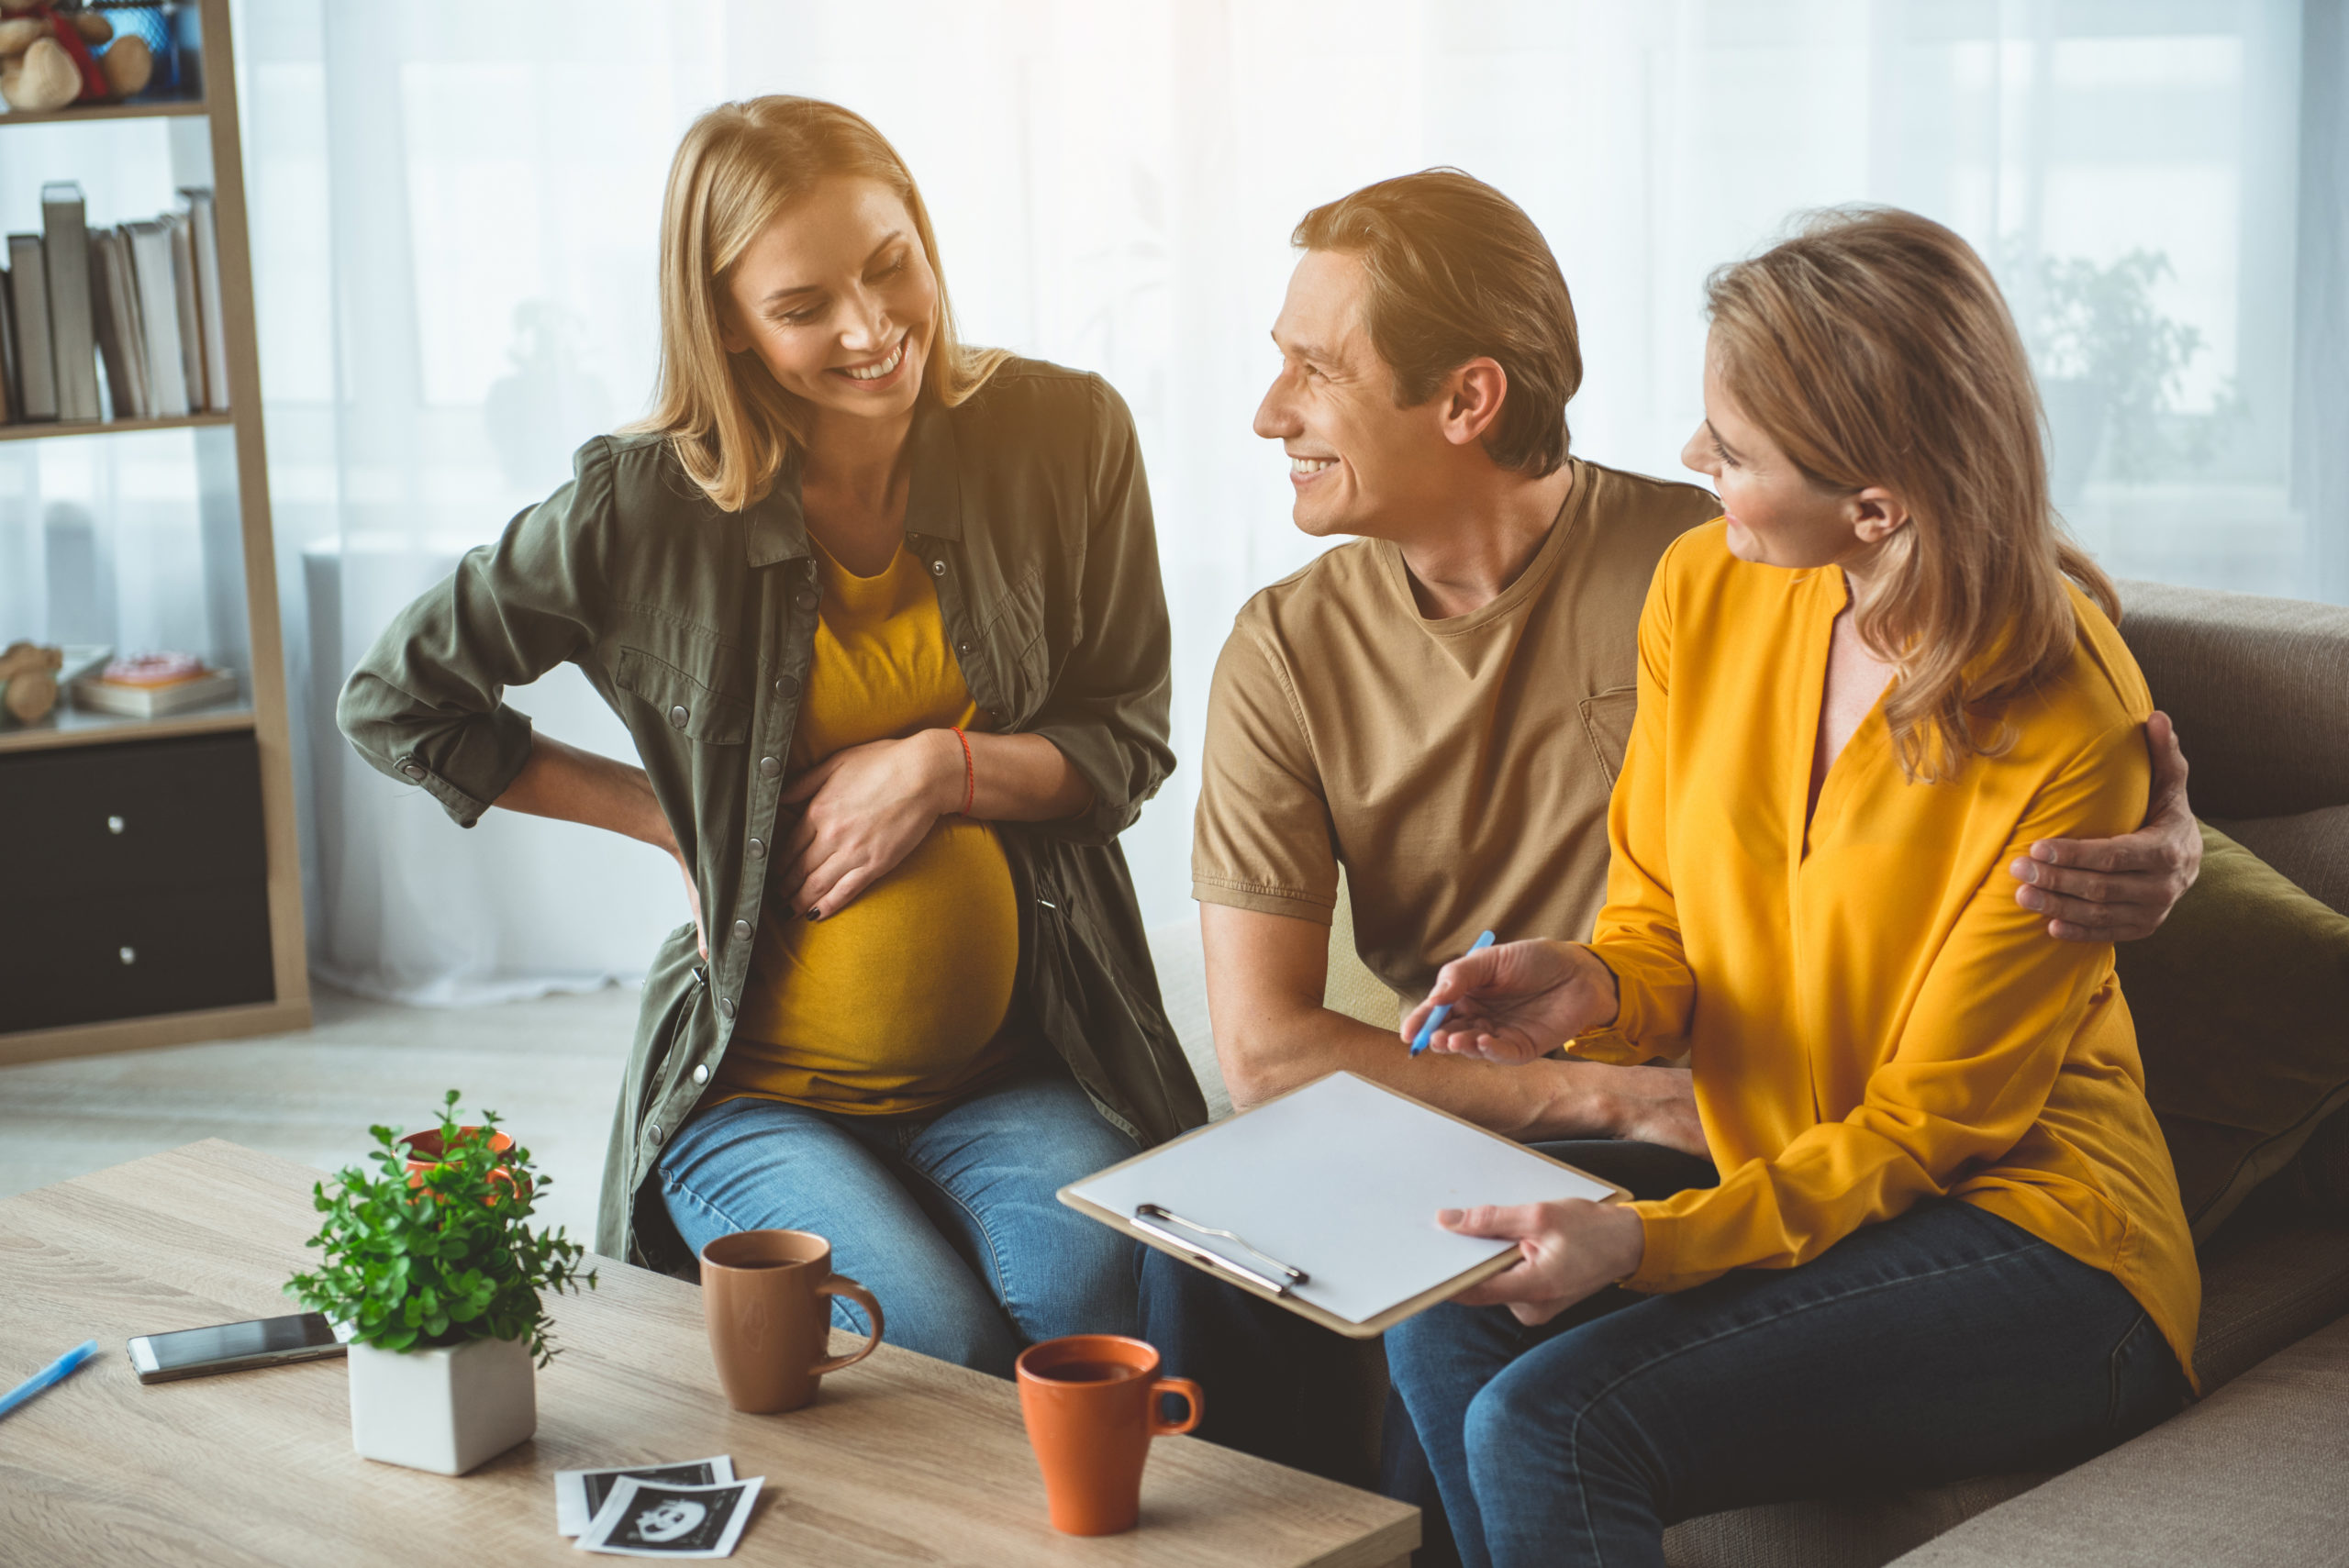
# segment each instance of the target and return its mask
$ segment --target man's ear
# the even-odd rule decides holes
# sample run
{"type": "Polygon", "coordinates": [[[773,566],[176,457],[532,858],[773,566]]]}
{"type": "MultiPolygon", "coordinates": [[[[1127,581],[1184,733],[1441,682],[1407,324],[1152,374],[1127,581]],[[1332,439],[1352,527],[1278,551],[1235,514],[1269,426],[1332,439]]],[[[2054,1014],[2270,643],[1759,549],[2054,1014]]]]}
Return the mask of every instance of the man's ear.
{"type": "Polygon", "coordinates": [[[1467,361],[1450,373],[1438,394],[1442,405],[1442,429],[1446,439],[1460,447],[1480,440],[1500,414],[1508,391],[1507,373],[1490,357],[1479,357],[1467,361]]]}
{"type": "Polygon", "coordinates": [[[1871,486],[1855,493],[1847,504],[1854,532],[1862,544],[1877,545],[1909,524],[1910,516],[1903,501],[1894,492],[1879,486],[1871,486]]]}

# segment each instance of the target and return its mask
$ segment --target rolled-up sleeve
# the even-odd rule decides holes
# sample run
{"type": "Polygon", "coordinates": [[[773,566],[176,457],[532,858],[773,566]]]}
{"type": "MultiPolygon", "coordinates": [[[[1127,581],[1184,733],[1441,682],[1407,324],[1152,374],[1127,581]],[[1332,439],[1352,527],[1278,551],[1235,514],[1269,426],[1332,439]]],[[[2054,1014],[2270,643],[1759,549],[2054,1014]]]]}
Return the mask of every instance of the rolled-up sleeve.
{"type": "Polygon", "coordinates": [[[396,616],[353,670],[338,703],[337,723],[362,756],[380,772],[426,789],[461,826],[471,827],[523,769],[532,751],[531,721],[502,700],[506,686],[529,684],[592,646],[605,593],[605,542],[611,506],[610,460],[601,439],[580,450],[573,481],[510,523],[499,539],[467,553],[452,573],[396,616]]]}
{"type": "Polygon", "coordinates": [[[1142,457],[1131,416],[1118,394],[1097,376],[1090,379],[1099,422],[1089,485],[1087,538],[1079,590],[1085,634],[1030,730],[1051,740],[1093,789],[1094,803],[1084,814],[1035,827],[1077,842],[1108,842],[1132,824],[1175,765],[1170,740],[1171,638],[1142,457]]]}

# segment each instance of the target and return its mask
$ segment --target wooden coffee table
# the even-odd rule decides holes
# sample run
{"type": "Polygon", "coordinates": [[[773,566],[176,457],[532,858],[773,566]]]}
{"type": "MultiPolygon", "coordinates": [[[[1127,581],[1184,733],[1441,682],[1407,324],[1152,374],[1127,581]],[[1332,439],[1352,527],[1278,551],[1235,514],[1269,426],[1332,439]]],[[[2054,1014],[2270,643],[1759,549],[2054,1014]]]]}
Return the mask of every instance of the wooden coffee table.
{"type": "Polygon", "coordinates": [[[279,1286],[311,1261],[313,1170],[211,1140],[0,1201],[0,1386],[10,1385],[88,1337],[100,1340],[98,1358],[0,1423],[0,1558],[11,1563],[494,1564],[588,1562],[555,1532],[551,1475],[556,1469],[732,1455],[737,1474],[768,1479],[735,1562],[807,1564],[1330,1565],[1333,1568],[1401,1568],[1419,1539],[1417,1509],[1187,1438],[1154,1443],[1135,1531],[1089,1540],[1053,1534],[1011,1385],[885,1344],[859,1367],[828,1379],[815,1406],[776,1417],[734,1413],[717,1387],[695,1286],[601,1258],[601,1288],[554,1305],[561,1356],[539,1374],[537,1438],[458,1479],[362,1461],[351,1447],[344,1363],[332,1360],[150,1385],[139,1385],[124,1353],[127,1337],[298,1310],[279,1286]]]}

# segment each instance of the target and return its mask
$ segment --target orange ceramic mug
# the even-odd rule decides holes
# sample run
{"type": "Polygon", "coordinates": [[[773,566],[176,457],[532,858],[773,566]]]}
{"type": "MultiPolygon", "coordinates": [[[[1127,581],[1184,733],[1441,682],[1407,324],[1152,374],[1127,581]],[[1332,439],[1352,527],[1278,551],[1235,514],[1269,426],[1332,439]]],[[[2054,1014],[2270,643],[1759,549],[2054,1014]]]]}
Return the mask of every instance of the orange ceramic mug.
{"type": "Polygon", "coordinates": [[[700,1252],[700,1273],[706,1319],[719,1381],[734,1408],[755,1414],[797,1409],[815,1399],[821,1375],[841,1370],[868,1356],[884,1337],[883,1313],[875,1298],[856,1281],[831,1273],[829,1242],[812,1233],[785,1229],[740,1231],[711,1241],[700,1252]],[[873,1331],[863,1346],[847,1356],[828,1357],[832,1296],[846,1296],[863,1308],[873,1331]]]}
{"type": "Polygon", "coordinates": [[[1015,1367],[1027,1430],[1043,1473],[1051,1524],[1062,1533],[1101,1536],[1131,1529],[1138,1519],[1140,1483],[1152,1437],[1189,1432],[1198,1425],[1204,1407],[1201,1389],[1191,1379],[1157,1377],[1161,1358],[1155,1348],[1136,1338],[1084,1334],[1043,1341],[1020,1353],[1015,1367]],[[1160,1416],[1160,1396],[1178,1395],[1188,1404],[1188,1416],[1179,1424],[1167,1424],[1160,1416]]]}

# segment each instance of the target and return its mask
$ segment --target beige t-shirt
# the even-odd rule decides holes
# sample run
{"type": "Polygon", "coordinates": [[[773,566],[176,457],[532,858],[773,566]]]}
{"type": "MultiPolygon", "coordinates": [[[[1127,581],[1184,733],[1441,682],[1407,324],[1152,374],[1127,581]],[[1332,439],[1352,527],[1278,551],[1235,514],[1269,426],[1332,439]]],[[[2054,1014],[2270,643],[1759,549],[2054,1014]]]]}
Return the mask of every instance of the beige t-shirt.
{"type": "Polygon", "coordinates": [[[1219,657],[1210,695],[1193,854],[1195,899],[1330,924],[1343,863],[1358,951],[1367,967],[1399,995],[1417,1000],[1440,967],[1488,927],[1502,938],[1585,939],[1604,899],[1609,851],[1606,810],[1636,707],[1637,624],[1653,569],[1673,539],[1720,511],[1709,492],[1574,461],[1575,480],[1556,524],[1520,578],[1488,605],[1465,616],[1432,621],[1419,614],[1399,549],[1386,540],[1354,540],[1255,595],[1241,610],[1219,657]]]}

